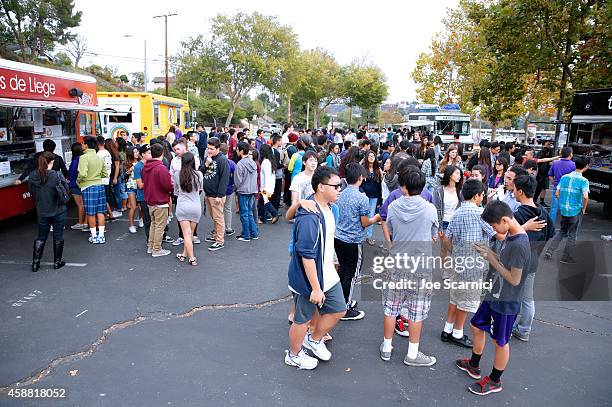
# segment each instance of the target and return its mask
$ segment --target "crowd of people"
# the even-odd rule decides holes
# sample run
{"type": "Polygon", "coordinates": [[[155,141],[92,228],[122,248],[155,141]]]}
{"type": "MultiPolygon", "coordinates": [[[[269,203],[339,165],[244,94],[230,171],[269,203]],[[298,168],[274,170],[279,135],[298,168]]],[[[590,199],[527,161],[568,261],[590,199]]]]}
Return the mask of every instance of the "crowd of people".
{"type": "MultiPolygon", "coordinates": [[[[574,264],[574,246],[588,199],[588,181],[582,175],[589,163],[584,157],[573,157],[571,147],[563,147],[558,157],[547,144],[537,158],[534,150],[507,143],[482,141],[474,154],[465,162],[461,142],[444,145],[439,137],[417,131],[362,128],[354,130],[295,130],[287,124],[282,133],[266,136],[258,129],[253,139],[248,129],[216,128],[206,132],[202,126],[180,135],[173,131],[144,143],[143,133],[123,134],[115,140],[89,136],[73,146],[69,169],[50,152],[56,147],[48,145],[37,157],[28,179],[38,212],[38,235],[34,245],[32,270],[37,272],[49,231],[53,228],[54,268],[61,268],[68,196],[74,197],[79,220],[70,228],[89,232],[89,243],[105,244],[106,223],[128,212],[130,233],[144,228],[147,254],[158,258],[172,253],[162,245],[183,246],[176,254],[177,261],[198,266],[193,244],[199,244],[198,226],[202,216],[208,212],[214,228],[204,238],[211,252],[223,249],[229,236],[242,243],[260,239],[259,225],[266,222],[277,223],[283,212],[287,221],[293,222],[290,242],[289,287],[294,299],[288,316],[290,349],[286,351],[285,364],[313,370],[319,361],[332,358],[325,344],[337,322],[363,319],[366,313],[358,308],[355,291],[364,262],[364,244],[389,255],[408,252],[455,261],[441,267],[443,280],[462,284],[492,280],[492,289],[477,287],[451,289],[441,340],[473,351],[469,358],[456,360],[456,366],[478,381],[468,389],[480,395],[501,391],[501,376],[508,362],[510,336],[528,342],[535,310],[532,290],[539,259],[547,240],[554,240],[543,256],[550,261],[561,238],[569,239],[560,262],[574,264]],[[496,343],[494,369],[483,379],[479,366],[488,332],[496,343]],[[465,270],[459,267],[458,258],[484,258],[486,262],[465,270]],[[544,200],[549,180],[554,185],[549,214],[544,200]],[[234,211],[240,215],[241,231],[237,234],[231,225],[234,211]],[[179,236],[171,238],[168,226],[176,216],[179,236]],[[463,331],[470,312],[472,339],[463,331]],[[377,243],[373,231],[380,226],[383,238],[377,243]],[[561,216],[560,231],[554,233],[557,215],[561,216]]],[[[437,358],[419,351],[421,333],[430,308],[434,267],[426,265],[409,272],[391,266],[388,277],[418,281],[415,287],[383,288],[383,339],[379,350],[382,361],[392,358],[394,333],[409,339],[406,366],[432,366],[437,358]]]]}

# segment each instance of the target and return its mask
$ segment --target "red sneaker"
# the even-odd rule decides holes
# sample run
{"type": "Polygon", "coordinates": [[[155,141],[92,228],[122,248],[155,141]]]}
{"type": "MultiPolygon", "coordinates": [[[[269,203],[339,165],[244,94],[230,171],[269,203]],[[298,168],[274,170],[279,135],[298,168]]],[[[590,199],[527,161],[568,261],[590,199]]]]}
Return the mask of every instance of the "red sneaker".
{"type": "Polygon", "coordinates": [[[455,361],[456,366],[461,370],[465,372],[472,378],[478,380],[482,378],[481,373],[481,369],[478,367],[474,367],[470,365],[470,359],[459,359],[455,361]]]}
{"type": "Polygon", "coordinates": [[[498,382],[494,382],[488,377],[490,376],[485,376],[481,381],[474,383],[468,387],[468,390],[474,394],[483,396],[492,393],[502,392],[502,385],[501,380],[498,382]]]}
{"type": "Polygon", "coordinates": [[[409,320],[400,315],[397,316],[395,327],[395,333],[401,336],[405,337],[409,337],[409,333],[408,328],[409,320]]]}

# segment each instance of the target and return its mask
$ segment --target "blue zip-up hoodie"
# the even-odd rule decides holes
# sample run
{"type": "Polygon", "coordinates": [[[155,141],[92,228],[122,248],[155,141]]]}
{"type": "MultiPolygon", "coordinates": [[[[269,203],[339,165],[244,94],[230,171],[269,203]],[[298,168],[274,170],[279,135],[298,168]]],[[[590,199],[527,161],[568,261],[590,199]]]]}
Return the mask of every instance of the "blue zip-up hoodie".
{"type": "MultiPolygon", "coordinates": [[[[324,217],[321,213],[311,213],[301,208],[299,208],[296,214],[292,237],[291,258],[288,269],[288,285],[290,290],[304,296],[310,296],[312,289],[304,270],[302,258],[310,259],[314,259],[316,264],[317,276],[321,289],[323,288],[323,256],[326,232],[326,227],[324,217]]],[[[330,207],[336,218],[333,203],[330,207]]]]}

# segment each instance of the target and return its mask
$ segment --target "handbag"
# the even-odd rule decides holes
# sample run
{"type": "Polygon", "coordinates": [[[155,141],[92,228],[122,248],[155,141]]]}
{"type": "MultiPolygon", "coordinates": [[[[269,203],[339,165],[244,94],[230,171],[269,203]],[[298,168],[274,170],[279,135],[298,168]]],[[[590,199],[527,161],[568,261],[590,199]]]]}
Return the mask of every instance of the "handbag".
{"type": "Polygon", "coordinates": [[[63,204],[67,203],[70,199],[70,196],[68,186],[63,176],[60,172],[56,172],[58,173],[58,178],[57,182],[55,186],[59,199],[63,204]]]}

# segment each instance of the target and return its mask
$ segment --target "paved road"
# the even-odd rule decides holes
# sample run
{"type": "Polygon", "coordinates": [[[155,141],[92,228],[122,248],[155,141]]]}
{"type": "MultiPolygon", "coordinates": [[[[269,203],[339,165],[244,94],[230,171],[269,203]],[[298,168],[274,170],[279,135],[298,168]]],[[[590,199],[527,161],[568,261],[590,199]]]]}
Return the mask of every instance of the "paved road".
{"type": "MultiPolygon", "coordinates": [[[[420,347],[439,359],[433,368],[408,368],[401,363],[407,349],[406,339],[394,338],[395,352],[390,363],[380,361],[377,350],[382,336],[381,305],[376,301],[361,301],[367,317],[361,321],[341,323],[333,332],[332,360],[309,372],[295,370],[282,363],[287,343],[287,245],[291,228],[286,222],[263,226],[259,242],[241,243],[229,238],[225,249],[211,254],[203,245],[197,247],[200,267],[194,268],[180,264],[171,256],[155,259],[145,255],[144,233],[128,234],[125,220],[110,224],[106,246],[88,245],[85,233],[67,230],[65,258],[71,265],[57,271],[46,265],[37,273],[28,272],[35,225],[30,217],[0,224],[0,388],[22,383],[35,387],[66,386],[70,397],[63,401],[16,401],[0,394],[0,405],[47,406],[162,406],[241,405],[256,406],[313,404],[356,405],[397,405],[411,401],[423,405],[473,405],[493,403],[539,405],[609,405],[612,394],[612,302],[540,301],[530,343],[512,342],[511,362],[504,376],[504,391],[486,401],[465,391],[471,380],[453,368],[453,360],[468,353],[438,340],[445,312],[445,300],[440,293],[426,322],[420,347]]],[[[583,226],[583,237],[595,240],[603,233],[610,234],[612,223],[603,219],[600,206],[594,204],[583,226]]],[[[606,242],[594,250],[605,252],[593,267],[610,271],[612,244],[606,242]]],[[[492,366],[492,348],[489,343],[482,364],[486,373],[492,366]]],[[[201,232],[211,229],[209,219],[202,223],[201,232]]],[[[597,271],[600,280],[607,281],[606,273],[597,271]]],[[[53,260],[49,248],[43,261],[53,260]]]]}

